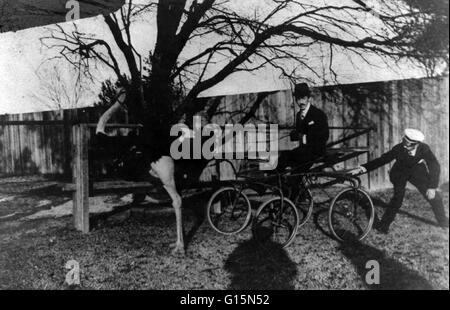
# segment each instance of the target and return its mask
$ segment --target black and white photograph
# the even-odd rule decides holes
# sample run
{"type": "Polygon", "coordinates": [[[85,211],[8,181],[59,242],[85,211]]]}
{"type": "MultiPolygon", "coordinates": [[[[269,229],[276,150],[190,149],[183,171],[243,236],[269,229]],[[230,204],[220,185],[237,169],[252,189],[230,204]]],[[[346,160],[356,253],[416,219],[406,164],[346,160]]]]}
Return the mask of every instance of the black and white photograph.
{"type": "Polygon", "coordinates": [[[226,306],[278,304],[275,291],[386,290],[449,290],[449,0],[0,0],[0,290],[109,290],[178,292],[165,300],[174,305],[226,306]]]}

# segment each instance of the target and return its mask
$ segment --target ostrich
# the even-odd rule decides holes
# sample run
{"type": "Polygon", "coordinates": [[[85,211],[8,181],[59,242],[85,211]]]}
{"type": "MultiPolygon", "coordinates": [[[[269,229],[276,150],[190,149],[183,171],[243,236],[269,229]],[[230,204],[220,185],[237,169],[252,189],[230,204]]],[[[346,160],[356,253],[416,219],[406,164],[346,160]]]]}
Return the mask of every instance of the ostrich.
{"type": "MultiPolygon", "coordinates": [[[[146,155],[150,156],[150,167],[147,168],[150,175],[160,180],[163,186],[169,195],[172,201],[172,205],[175,211],[176,219],[176,223],[177,237],[176,241],[173,245],[174,248],[172,252],[175,254],[184,254],[183,226],[182,221],[182,200],[180,195],[177,190],[175,180],[175,168],[174,161],[170,155],[170,148],[166,147],[162,148],[158,146],[152,145],[157,139],[150,139],[150,141],[145,141],[148,146],[149,144],[151,149],[146,155]]],[[[113,115],[121,109],[126,109],[125,102],[127,94],[125,89],[121,87],[112,106],[100,117],[96,127],[96,134],[100,139],[109,136],[105,131],[106,125],[113,115]]],[[[150,126],[150,124],[144,124],[144,131],[147,130],[147,132],[151,131],[151,128],[145,126],[150,126]]],[[[150,134],[150,137],[156,138],[155,136],[150,134]]],[[[158,140],[162,140],[160,136],[158,140]]]]}

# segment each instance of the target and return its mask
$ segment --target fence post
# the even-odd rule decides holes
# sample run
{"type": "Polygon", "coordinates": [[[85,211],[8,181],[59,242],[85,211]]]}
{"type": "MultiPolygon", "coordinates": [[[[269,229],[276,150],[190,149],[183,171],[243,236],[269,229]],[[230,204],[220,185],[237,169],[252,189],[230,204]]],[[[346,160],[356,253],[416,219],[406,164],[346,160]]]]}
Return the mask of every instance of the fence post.
{"type": "Polygon", "coordinates": [[[75,228],[85,233],[89,233],[89,186],[88,151],[88,126],[85,124],[75,124],[72,129],[73,137],[73,181],[75,184],[75,190],[73,194],[73,211],[75,228]]]}
{"type": "Polygon", "coordinates": [[[67,179],[73,178],[73,175],[71,169],[71,164],[73,160],[73,145],[75,145],[73,141],[73,134],[71,139],[71,137],[72,131],[71,133],[72,128],[71,128],[67,113],[62,112],[63,128],[64,150],[63,149],[64,154],[63,171],[64,178],[67,179]]]}

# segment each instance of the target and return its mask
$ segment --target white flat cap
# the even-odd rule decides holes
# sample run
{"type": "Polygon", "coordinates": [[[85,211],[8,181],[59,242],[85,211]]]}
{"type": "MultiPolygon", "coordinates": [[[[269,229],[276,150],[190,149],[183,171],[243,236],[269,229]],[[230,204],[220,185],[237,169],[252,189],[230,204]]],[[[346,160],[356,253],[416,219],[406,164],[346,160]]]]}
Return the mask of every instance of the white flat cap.
{"type": "Polygon", "coordinates": [[[414,129],[409,128],[404,131],[404,134],[407,139],[413,142],[422,142],[425,140],[425,136],[421,131],[414,129]]]}

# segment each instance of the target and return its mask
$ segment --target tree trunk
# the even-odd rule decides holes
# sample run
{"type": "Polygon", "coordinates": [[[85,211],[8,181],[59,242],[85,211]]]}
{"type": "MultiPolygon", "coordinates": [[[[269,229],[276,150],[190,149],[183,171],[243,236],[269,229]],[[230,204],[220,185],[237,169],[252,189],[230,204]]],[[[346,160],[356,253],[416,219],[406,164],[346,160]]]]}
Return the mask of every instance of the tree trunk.
{"type": "Polygon", "coordinates": [[[149,89],[146,90],[146,94],[149,95],[147,106],[148,113],[154,116],[153,118],[164,124],[171,123],[173,110],[173,104],[174,98],[172,92],[172,83],[170,77],[172,71],[176,65],[179,54],[179,50],[173,47],[176,45],[176,36],[186,2],[186,0],[172,0],[170,1],[160,1],[158,5],[158,13],[157,18],[158,34],[154,53],[151,60],[152,65],[152,69],[149,89]]]}

